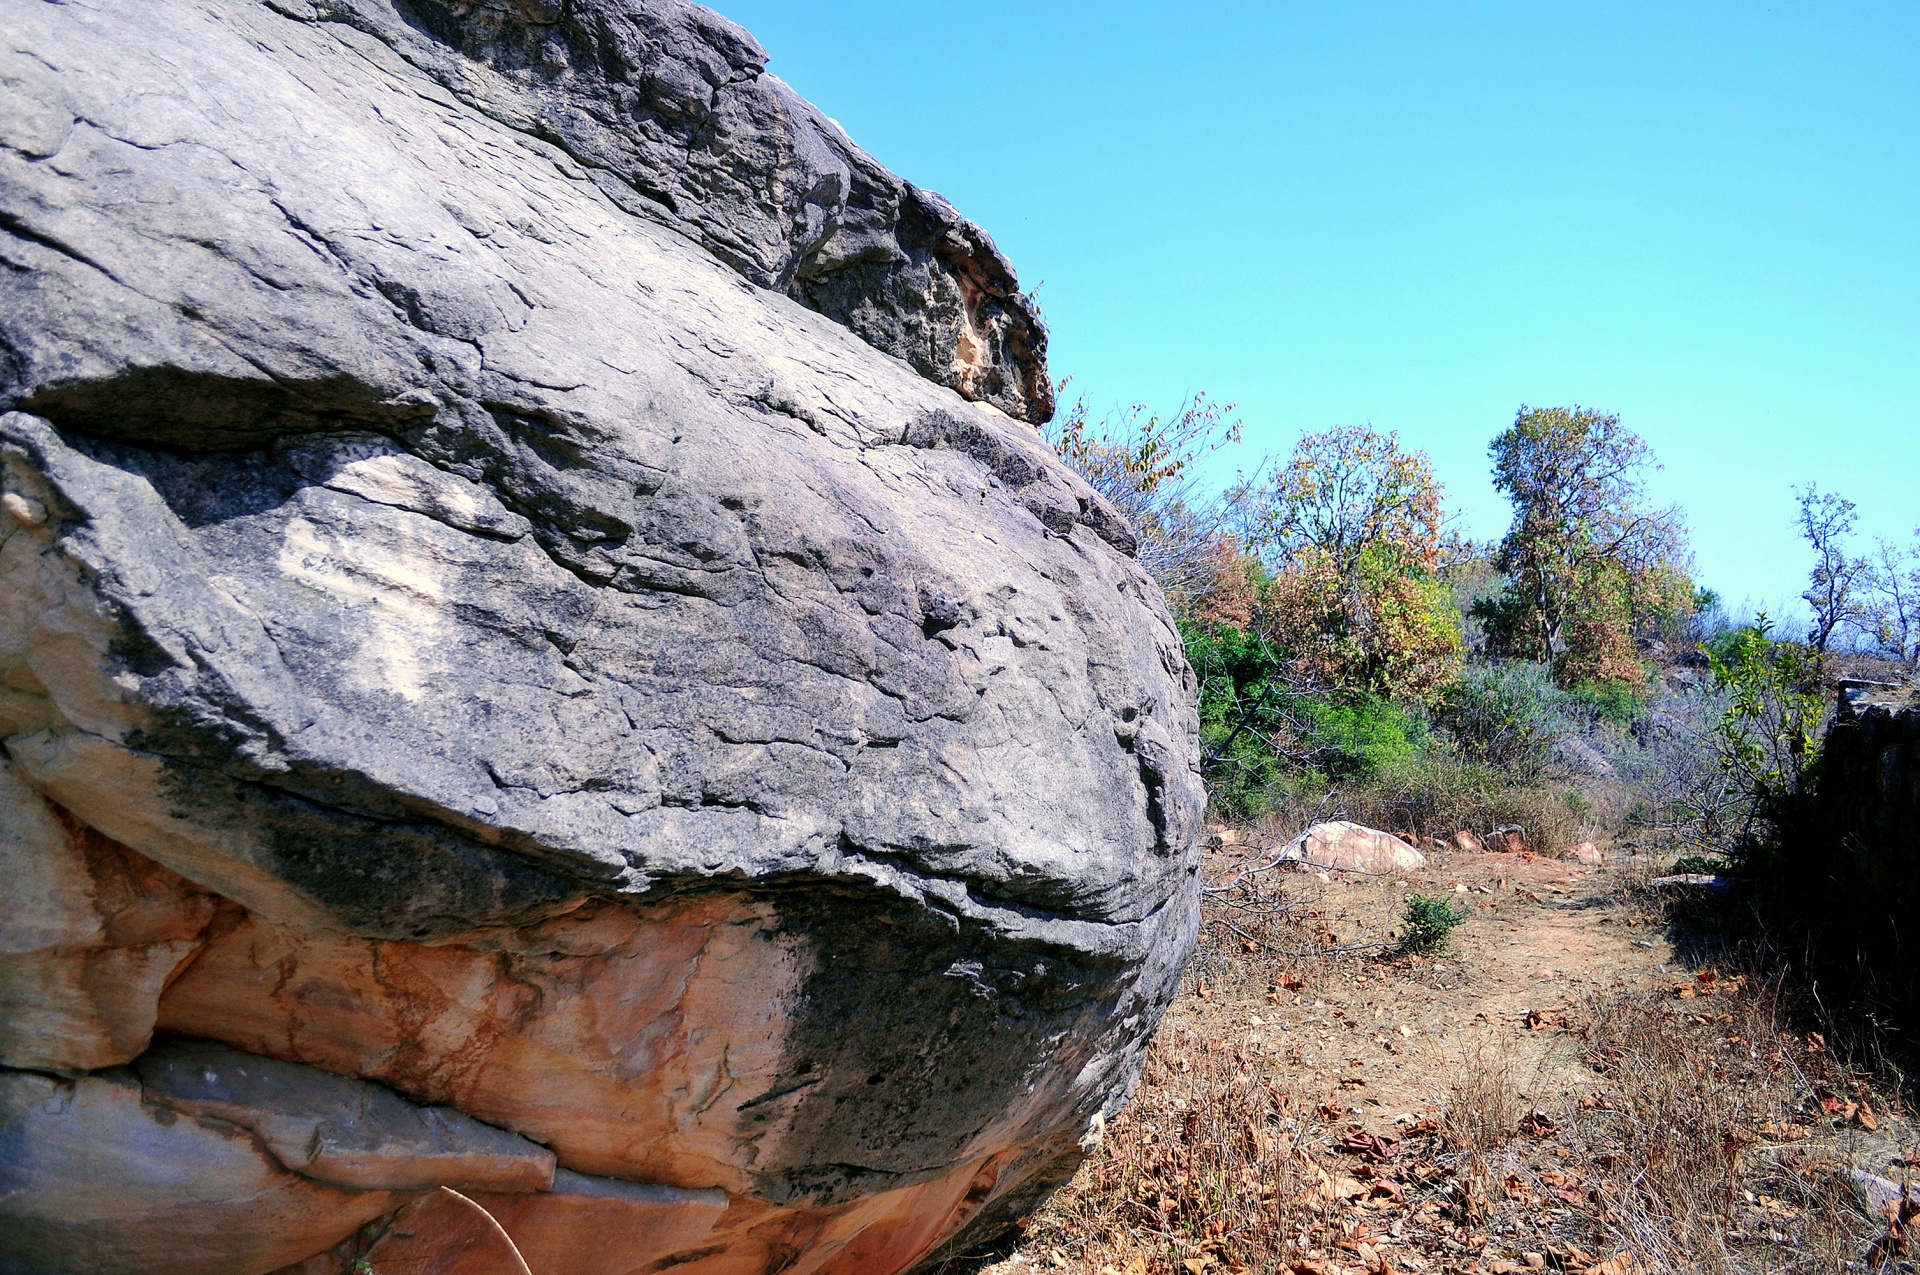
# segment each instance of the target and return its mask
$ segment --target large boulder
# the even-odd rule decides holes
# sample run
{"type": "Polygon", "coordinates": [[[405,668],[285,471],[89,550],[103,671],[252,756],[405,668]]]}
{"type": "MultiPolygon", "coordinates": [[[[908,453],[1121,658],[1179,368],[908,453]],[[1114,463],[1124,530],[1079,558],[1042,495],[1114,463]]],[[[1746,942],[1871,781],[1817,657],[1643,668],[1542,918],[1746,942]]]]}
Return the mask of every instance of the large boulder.
{"type": "Polygon", "coordinates": [[[1425,856],[1411,844],[1389,833],[1344,820],[1333,820],[1310,826],[1280,851],[1277,859],[1323,869],[1370,874],[1388,874],[1412,871],[1425,865],[1425,856]]]}
{"type": "Polygon", "coordinates": [[[1200,791],[1193,676],[1127,527],[1025,424],[1050,412],[1042,328],[985,234],[881,168],[771,76],[745,32],[678,0],[75,0],[0,0],[0,1269],[199,1272],[501,1269],[486,1222],[437,1186],[468,1192],[517,1237],[539,1274],[900,1271],[1005,1222],[1065,1176],[1128,1092],[1195,935],[1200,791]]]}

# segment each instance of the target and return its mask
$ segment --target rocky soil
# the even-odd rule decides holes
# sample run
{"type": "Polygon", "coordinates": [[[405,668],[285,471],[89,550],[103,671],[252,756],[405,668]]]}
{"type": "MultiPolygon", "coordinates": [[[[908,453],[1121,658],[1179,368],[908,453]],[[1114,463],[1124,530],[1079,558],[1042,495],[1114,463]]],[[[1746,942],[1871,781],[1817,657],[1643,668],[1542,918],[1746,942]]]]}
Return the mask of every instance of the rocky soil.
{"type": "MultiPolygon", "coordinates": [[[[994,1275],[1059,1268],[1094,1275],[1249,1271],[1352,1275],[1362,1272],[1722,1272],[1899,1269],[1899,1184],[1920,1181],[1920,1127],[1885,1080],[1842,1063],[1822,1035],[1790,1020],[1771,988],[1714,960],[1695,921],[1647,888],[1648,866],[1616,849],[1597,868],[1528,854],[1433,852],[1425,868],[1387,876],[1301,870],[1265,877],[1258,904],[1247,890],[1210,897],[1201,958],[1164,1026],[1142,1088],[1091,1161],[1013,1249],[978,1261],[994,1275]],[[1469,915],[1436,956],[1397,951],[1395,935],[1410,894],[1454,899],[1469,915]]],[[[1220,881],[1258,857],[1229,847],[1211,853],[1208,877],[1220,881]]]]}

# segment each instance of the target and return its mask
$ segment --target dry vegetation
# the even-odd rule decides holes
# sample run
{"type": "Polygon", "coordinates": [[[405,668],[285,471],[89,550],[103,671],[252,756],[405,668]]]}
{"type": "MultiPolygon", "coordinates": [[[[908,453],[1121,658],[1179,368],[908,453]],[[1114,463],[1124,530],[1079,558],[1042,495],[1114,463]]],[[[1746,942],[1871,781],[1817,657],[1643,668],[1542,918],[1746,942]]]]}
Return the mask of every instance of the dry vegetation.
{"type": "MultiPolygon", "coordinates": [[[[1594,870],[1531,854],[1440,855],[1410,882],[1259,872],[1207,897],[1202,951],[1154,1049],[1138,1093],[1085,1166],[990,1270],[1064,1269],[1099,1274],[1577,1271],[1594,1275],[1913,1270],[1903,1226],[1920,1225],[1899,1193],[1920,1159],[1897,1073],[1859,1074],[1787,1012],[1777,987],[1682,958],[1699,947],[1645,886],[1645,871],[1627,857],[1594,870]],[[1391,928],[1413,892],[1460,898],[1471,908],[1450,949],[1426,958],[1397,950],[1391,928]]],[[[1257,861],[1220,847],[1208,866],[1216,882],[1257,861]]]]}

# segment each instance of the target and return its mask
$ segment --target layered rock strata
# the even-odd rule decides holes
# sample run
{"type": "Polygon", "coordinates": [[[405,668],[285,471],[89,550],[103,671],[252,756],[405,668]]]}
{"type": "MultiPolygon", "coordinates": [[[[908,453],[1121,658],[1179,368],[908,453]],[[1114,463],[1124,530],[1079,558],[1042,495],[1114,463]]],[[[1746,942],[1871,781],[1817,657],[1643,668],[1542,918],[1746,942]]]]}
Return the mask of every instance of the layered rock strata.
{"type": "Polygon", "coordinates": [[[901,1271],[1031,1205],[1125,1097],[1193,938],[1199,790],[1192,676],[1125,524],[1020,422],[1049,412],[1041,329],[985,235],[876,165],[770,76],[752,39],[706,10],[657,0],[483,3],[0,0],[0,926],[0,1271],[500,1270],[491,1223],[438,1188],[454,1187],[491,1211],[540,1274],[901,1271]]]}

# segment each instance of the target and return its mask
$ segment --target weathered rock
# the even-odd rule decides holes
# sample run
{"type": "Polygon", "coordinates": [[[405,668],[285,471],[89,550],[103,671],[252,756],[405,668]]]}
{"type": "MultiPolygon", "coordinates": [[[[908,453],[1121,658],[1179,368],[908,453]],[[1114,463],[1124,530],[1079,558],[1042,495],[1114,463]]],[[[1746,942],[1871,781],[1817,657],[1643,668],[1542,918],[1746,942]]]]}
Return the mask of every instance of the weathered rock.
{"type": "Polygon", "coordinates": [[[426,1190],[442,1185],[473,1191],[545,1191],[553,1189],[556,1158],[545,1148],[446,1108],[418,1106],[379,1086],[206,1042],[172,1040],[143,1054],[136,1069],[148,1096],[190,1114],[224,1120],[253,1133],[281,1164],[315,1180],[361,1189],[426,1190]]]}
{"type": "Polygon", "coordinates": [[[1495,828],[1491,838],[1487,844],[1490,850],[1502,853],[1525,853],[1528,849],[1524,828],[1518,825],[1500,825],[1495,828]]]}
{"type": "MultiPolygon", "coordinates": [[[[864,1271],[900,1269],[967,1215],[965,1197],[975,1173],[882,1194],[844,1210],[727,1210],[723,1192],[700,1193],[582,1178],[561,1172],[551,1193],[473,1196],[505,1228],[533,1270],[575,1270],[587,1275],[620,1275],[659,1267],[664,1258],[674,1271],[701,1272],[780,1269],[860,1275],[864,1271]],[[583,1249],[581,1236],[595,1240],[583,1249]]],[[[373,1270],[407,1271],[412,1275],[492,1275],[511,1259],[485,1219],[452,1197],[442,1194],[421,1199],[393,1217],[363,1255],[373,1270]]]]}
{"type": "Polygon", "coordinates": [[[1452,840],[1455,847],[1461,851],[1479,853],[1486,851],[1486,846],[1482,839],[1472,832],[1467,830],[1460,830],[1455,833],[1452,840]]]}
{"type": "Polygon", "coordinates": [[[1604,863],[1604,854],[1598,845],[1590,841],[1586,841],[1577,844],[1567,851],[1567,858],[1579,863],[1590,865],[1598,865],[1604,863]]]}
{"type": "Polygon", "coordinates": [[[1406,841],[1385,832],[1344,820],[1314,824],[1283,849],[1281,858],[1325,869],[1380,874],[1415,870],[1425,864],[1425,857],[1406,841]]]}
{"type": "Polygon", "coordinates": [[[45,802],[0,754],[0,908],[0,1065],[79,1072],[127,1062],[144,1050],[153,1032],[159,997],[167,981],[199,949],[219,902],[176,874],[120,847],[45,802]]]}
{"type": "Polygon", "coordinates": [[[1122,1102],[1195,935],[1200,792],[1192,675],[1125,522],[1012,416],[1046,414],[1040,328],[990,243],[937,200],[890,177],[773,80],[738,29],[676,0],[521,3],[0,0],[0,469],[0,904],[0,1063],[84,1074],[86,1142],[27,1112],[0,1139],[0,1171],[32,1177],[33,1193],[0,1200],[0,1260],[96,1271],[155,1270],[209,1238],[198,1271],[264,1271],[319,1256],[408,1197],[320,1182],[484,1181],[471,1158],[390,1137],[356,1161],[354,1122],[181,1093],[142,1053],[154,1028],[367,1082],[549,1148],[560,1184],[589,1174],[631,1187],[487,1193],[544,1245],[541,1275],[570,1275],[613,1253],[690,1272],[897,1269],[1029,1205],[1081,1157],[1081,1138],[1122,1102]],[[120,1162],[125,1201],[94,1200],[86,1166],[120,1162]],[[155,1093],[102,1067],[147,1066],[155,1093]]]}
{"type": "Polygon", "coordinates": [[[1592,744],[1577,736],[1569,736],[1556,740],[1553,746],[1553,757],[1569,774],[1609,779],[1618,777],[1615,768],[1609,759],[1592,744]]]}
{"type": "Polygon", "coordinates": [[[408,1199],[390,1192],[357,1192],[309,1181],[283,1168],[250,1134],[220,1122],[193,1118],[144,1100],[139,1083],[120,1070],[62,1081],[32,1072],[0,1070],[0,1269],[11,1271],[130,1271],[185,1275],[197,1272],[266,1272],[327,1248],[408,1199]]]}

